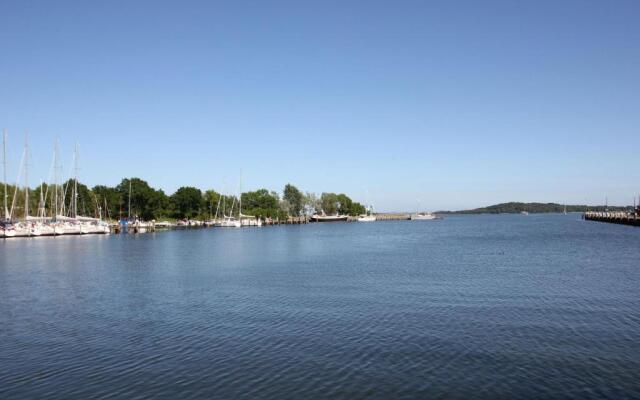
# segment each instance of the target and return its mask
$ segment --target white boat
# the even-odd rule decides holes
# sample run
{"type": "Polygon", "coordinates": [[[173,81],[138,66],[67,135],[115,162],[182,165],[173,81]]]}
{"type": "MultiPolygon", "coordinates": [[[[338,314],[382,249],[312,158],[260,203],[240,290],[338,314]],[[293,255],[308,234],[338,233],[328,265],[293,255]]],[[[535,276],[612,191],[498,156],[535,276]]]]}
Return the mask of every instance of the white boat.
{"type": "Polygon", "coordinates": [[[529,212],[525,211],[521,211],[521,214],[527,216],[525,215],[529,215],[529,212]]]}
{"type": "Polygon", "coordinates": [[[30,237],[31,235],[31,231],[30,227],[27,226],[23,223],[21,222],[14,225],[14,237],[30,237]]]}
{"type": "Polygon", "coordinates": [[[373,213],[373,207],[371,206],[367,206],[365,214],[358,216],[357,221],[360,222],[372,222],[376,221],[376,217],[373,213]]]}
{"type": "Polygon", "coordinates": [[[41,234],[41,236],[53,236],[55,235],[55,231],[54,226],[48,223],[39,223],[39,227],[41,234]]]}
{"type": "Polygon", "coordinates": [[[75,221],[66,221],[62,223],[62,231],[64,235],[78,235],[82,233],[81,227],[80,224],[75,221]]]}
{"type": "Polygon", "coordinates": [[[437,219],[437,215],[427,212],[419,212],[411,215],[411,220],[433,220],[437,219]]]}
{"type": "Polygon", "coordinates": [[[0,225],[0,237],[7,238],[11,238],[16,236],[16,232],[15,227],[12,223],[8,222],[1,222],[0,225]]]}
{"type": "Polygon", "coordinates": [[[434,220],[438,218],[435,214],[428,212],[422,212],[418,211],[421,209],[420,202],[420,200],[418,200],[418,204],[417,206],[416,213],[415,214],[411,214],[410,219],[413,220],[434,220]]]}
{"type": "Polygon", "coordinates": [[[219,221],[218,227],[225,227],[240,228],[242,225],[241,221],[240,221],[233,217],[226,217],[226,218],[219,221]]]}

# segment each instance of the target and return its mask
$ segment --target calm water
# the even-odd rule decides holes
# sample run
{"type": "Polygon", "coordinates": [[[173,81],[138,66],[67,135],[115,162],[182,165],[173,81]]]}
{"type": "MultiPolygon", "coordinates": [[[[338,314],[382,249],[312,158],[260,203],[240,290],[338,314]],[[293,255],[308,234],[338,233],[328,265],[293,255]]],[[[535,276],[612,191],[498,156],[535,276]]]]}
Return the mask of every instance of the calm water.
{"type": "Polygon", "coordinates": [[[577,215],[454,216],[441,221],[360,223],[235,229],[175,231],[135,236],[71,237],[0,241],[0,399],[167,398],[281,399],[502,398],[640,398],[640,229],[581,221],[577,215]]]}

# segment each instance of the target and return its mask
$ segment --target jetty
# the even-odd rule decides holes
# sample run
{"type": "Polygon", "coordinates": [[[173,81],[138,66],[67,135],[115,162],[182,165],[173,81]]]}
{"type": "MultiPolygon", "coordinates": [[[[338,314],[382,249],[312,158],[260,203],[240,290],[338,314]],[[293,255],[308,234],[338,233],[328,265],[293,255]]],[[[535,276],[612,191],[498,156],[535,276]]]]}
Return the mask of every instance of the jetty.
{"type": "Polygon", "coordinates": [[[619,211],[615,212],[599,212],[591,211],[583,213],[583,219],[588,221],[592,221],[612,223],[625,225],[636,226],[640,226],[640,213],[637,209],[636,212],[623,212],[619,211]]]}

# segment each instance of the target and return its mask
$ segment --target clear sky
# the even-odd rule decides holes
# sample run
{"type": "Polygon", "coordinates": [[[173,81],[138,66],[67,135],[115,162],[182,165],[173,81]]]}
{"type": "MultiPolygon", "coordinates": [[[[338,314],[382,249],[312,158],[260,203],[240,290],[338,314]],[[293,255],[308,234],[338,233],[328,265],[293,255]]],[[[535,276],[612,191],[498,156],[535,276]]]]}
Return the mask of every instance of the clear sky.
{"type": "Polygon", "coordinates": [[[0,0],[0,126],[9,130],[10,180],[15,180],[25,130],[29,132],[32,156],[30,170],[32,187],[48,176],[54,139],[59,136],[67,171],[76,139],[80,144],[80,179],[86,183],[116,185],[122,177],[137,176],[170,193],[183,184],[234,192],[242,169],[244,189],[266,188],[280,191],[288,181],[304,190],[344,192],[363,202],[367,194],[378,210],[414,210],[419,199],[426,210],[469,208],[511,200],[599,204],[629,204],[640,189],[640,1],[439,1],[301,1],[203,2],[121,1],[85,2],[0,0]]]}

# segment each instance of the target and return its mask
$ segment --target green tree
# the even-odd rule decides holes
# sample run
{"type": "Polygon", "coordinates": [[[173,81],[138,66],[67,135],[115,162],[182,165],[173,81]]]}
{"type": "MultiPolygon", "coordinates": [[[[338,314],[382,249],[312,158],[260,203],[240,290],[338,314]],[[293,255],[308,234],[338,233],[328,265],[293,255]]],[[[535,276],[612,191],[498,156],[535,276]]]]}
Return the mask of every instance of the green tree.
{"type": "Polygon", "coordinates": [[[203,201],[203,197],[201,192],[199,189],[192,187],[180,187],[171,197],[171,201],[173,205],[175,216],[179,218],[187,218],[191,219],[197,217],[200,213],[203,201]]]}
{"type": "MultiPolygon", "coordinates": [[[[82,216],[97,217],[98,215],[96,200],[94,193],[85,185],[78,181],[77,186],[77,199],[76,203],[78,216],[82,216]]],[[[70,179],[62,185],[65,210],[65,215],[73,216],[74,208],[73,210],[74,202],[74,191],[76,187],[75,181],[74,179],[70,179]]]]}
{"type": "Polygon", "coordinates": [[[279,202],[279,198],[278,194],[274,192],[270,192],[266,189],[260,189],[255,191],[242,193],[241,197],[242,201],[243,214],[267,217],[276,217],[280,216],[279,202]]]}
{"type": "Polygon", "coordinates": [[[295,216],[299,216],[304,208],[304,203],[303,194],[294,186],[290,184],[286,184],[284,188],[283,195],[283,199],[286,203],[288,209],[288,213],[295,216]]]}
{"type": "Polygon", "coordinates": [[[320,202],[321,208],[324,213],[328,215],[332,215],[338,212],[339,206],[339,201],[338,196],[334,193],[322,193],[321,195],[320,202]]]}
{"type": "Polygon", "coordinates": [[[222,210],[221,198],[221,194],[213,190],[207,190],[203,195],[203,205],[202,210],[204,215],[205,213],[208,219],[216,216],[216,211],[218,214],[218,216],[221,216],[222,210]],[[220,203],[220,208],[218,211],[218,206],[220,203]]]}
{"type": "Polygon", "coordinates": [[[107,219],[115,219],[119,217],[122,211],[122,207],[124,203],[121,193],[115,188],[102,185],[98,185],[92,188],[92,190],[97,199],[97,202],[102,209],[103,218],[107,219]]]}
{"type": "Polygon", "coordinates": [[[124,215],[128,215],[130,210],[131,217],[138,216],[146,220],[156,219],[167,215],[171,204],[165,193],[161,190],[156,190],[150,187],[146,181],[138,178],[125,179],[115,188],[120,194],[124,202],[124,215]],[[131,210],[128,209],[129,199],[129,194],[131,197],[131,210]]]}

